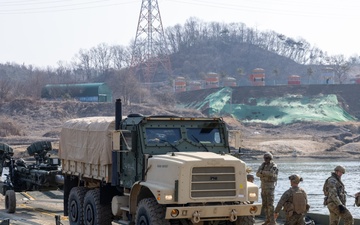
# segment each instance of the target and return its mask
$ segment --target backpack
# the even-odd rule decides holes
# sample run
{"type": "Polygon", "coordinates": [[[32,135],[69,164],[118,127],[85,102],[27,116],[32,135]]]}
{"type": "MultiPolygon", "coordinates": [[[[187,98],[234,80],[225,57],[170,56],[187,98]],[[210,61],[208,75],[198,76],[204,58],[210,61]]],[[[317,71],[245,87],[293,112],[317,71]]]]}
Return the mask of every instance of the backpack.
{"type": "Polygon", "coordinates": [[[307,210],[307,200],[305,192],[303,189],[299,188],[298,190],[293,192],[293,200],[294,212],[298,213],[296,214],[301,214],[306,212],[307,210]]]}
{"type": "Polygon", "coordinates": [[[328,180],[332,177],[330,177],[326,179],[323,185],[323,192],[325,197],[327,197],[329,193],[328,188],[328,183],[327,185],[328,180]]]}

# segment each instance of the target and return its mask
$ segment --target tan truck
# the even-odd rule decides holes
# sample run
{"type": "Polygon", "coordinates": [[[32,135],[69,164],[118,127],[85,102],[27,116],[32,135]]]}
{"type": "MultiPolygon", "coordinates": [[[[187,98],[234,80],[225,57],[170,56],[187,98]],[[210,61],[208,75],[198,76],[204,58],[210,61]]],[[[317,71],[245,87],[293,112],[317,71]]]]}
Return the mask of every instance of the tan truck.
{"type": "Polygon", "coordinates": [[[115,117],[97,117],[73,119],[65,123],[61,132],[59,156],[62,162],[62,171],[64,175],[64,214],[68,216],[70,224],[107,225],[113,222],[121,224],[154,225],[181,224],[250,224],[247,219],[260,214],[262,205],[258,203],[258,187],[254,184],[247,181],[246,164],[241,160],[229,154],[230,150],[226,125],[221,118],[189,118],[170,116],[144,116],[137,114],[131,114],[122,119],[122,110],[121,101],[117,99],[115,117]]]}

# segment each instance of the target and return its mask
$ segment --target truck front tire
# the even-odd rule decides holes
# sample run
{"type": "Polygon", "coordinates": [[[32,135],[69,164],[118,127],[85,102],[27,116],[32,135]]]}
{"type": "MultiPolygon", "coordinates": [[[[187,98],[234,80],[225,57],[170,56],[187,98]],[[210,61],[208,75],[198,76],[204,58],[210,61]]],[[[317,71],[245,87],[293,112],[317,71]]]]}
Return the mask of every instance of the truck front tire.
{"type": "Polygon", "coordinates": [[[87,189],[84,187],[75,187],[71,189],[68,200],[68,216],[70,225],[83,225],[84,219],[83,215],[84,209],[84,199],[87,189]]]}
{"type": "Polygon", "coordinates": [[[7,190],[5,194],[5,208],[8,213],[14,213],[16,209],[16,198],[15,191],[13,190],[7,190]]]}
{"type": "Polygon", "coordinates": [[[165,220],[165,210],[164,206],[158,204],[156,200],[153,198],[145,198],[140,201],[138,205],[136,214],[135,223],[137,225],[160,225],[158,224],[165,225],[170,225],[169,221],[165,220]]]}

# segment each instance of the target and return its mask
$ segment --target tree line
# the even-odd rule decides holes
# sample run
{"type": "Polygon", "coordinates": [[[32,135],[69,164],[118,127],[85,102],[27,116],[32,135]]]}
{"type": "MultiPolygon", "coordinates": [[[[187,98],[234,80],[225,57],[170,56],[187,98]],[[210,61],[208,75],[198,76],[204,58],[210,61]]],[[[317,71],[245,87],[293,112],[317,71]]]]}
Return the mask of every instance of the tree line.
{"type": "MultiPolygon", "coordinates": [[[[296,39],[271,31],[259,31],[242,23],[234,23],[204,22],[196,18],[189,18],[183,26],[179,24],[165,29],[165,36],[173,72],[170,76],[163,71],[154,77],[154,81],[167,81],[167,87],[160,87],[159,90],[171,90],[172,80],[177,76],[184,76],[189,79],[202,79],[207,72],[216,72],[224,76],[233,76],[242,79],[256,67],[261,67],[268,71],[268,78],[279,81],[292,73],[305,77],[309,82],[319,75],[318,70],[323,67],[330,66],[334,69],[335,78],[337,83],[343,83],[348,80],[350,72],[360,64],[359,56],[346,57],[342,55],[330,56],[324,51],[313,46],[302,38],[296,39]]],[[[33,65],[22,65],[14,63],[0,64],[0,101],[8,101],[14,98],[28,97],[40,98],[42,87],[47,84],[94,82],[105,82],[112,88],[115,98],[120,97],[128,102],[148,99],[155,96],[168,102],[172,96],[168,94],[164,95],[162,91],[152,92],[151,96],[146,88],[142,88],[141,81],[138,76],[129,76],[128,70],[131,64],[133,48],[133,42],[129,46],[113,45],[102,43],[89,49],[82,49],[69,61],[59,61],[56,67],[38,68],[33,65]]]]}

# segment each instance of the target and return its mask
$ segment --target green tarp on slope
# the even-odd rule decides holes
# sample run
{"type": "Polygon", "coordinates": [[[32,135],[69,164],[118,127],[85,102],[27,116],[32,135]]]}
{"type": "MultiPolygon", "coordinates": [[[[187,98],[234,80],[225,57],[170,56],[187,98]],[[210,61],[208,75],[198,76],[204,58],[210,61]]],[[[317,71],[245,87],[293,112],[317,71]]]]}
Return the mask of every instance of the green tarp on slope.
{"type": "Polygon", "coordinates": [[[231,115],[238,120],[244,122],[258,122],[274,124],[288,124],[300,121],[338,122],[355,121],[356,119],[340,107],[337,97],[333,94],[318,96],[304,96],[298,95],[268,98],[264,97],[260,98],[254,98],[248,99],[249,104],[232,104],[232,88],[224,88],[209,95],[202,101],[195,101],[181,106],[187,108],[191,108],[203,111],[207,109],[209,116],[218,116],[231,115]]]}

